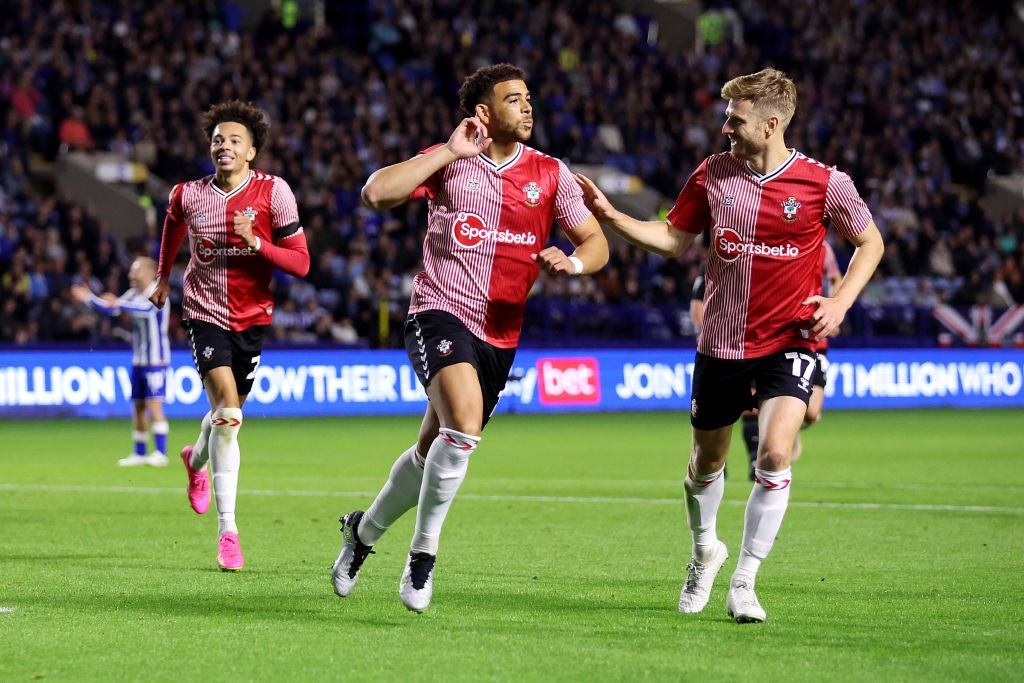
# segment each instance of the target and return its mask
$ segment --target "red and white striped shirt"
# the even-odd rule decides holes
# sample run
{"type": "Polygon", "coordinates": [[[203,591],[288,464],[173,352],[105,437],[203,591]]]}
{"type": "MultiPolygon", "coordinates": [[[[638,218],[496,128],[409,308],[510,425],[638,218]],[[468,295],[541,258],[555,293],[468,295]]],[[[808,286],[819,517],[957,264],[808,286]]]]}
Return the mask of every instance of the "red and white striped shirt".
{"type": "Polygon", "coordinates": [[[784,164],[765,176],[754,171],[745,162],[727,152],[707,157],[690,177],[666,219],[677,228],[697,235],[707,228],[711,237],[707,267],[703,325],[698,338],[698,352],[722,359],[758,358],[789,347],[815,348],[806,331],[815,306],[803,306],[804,299],[821,291],[823,243],[829,222],[847,239],[865,230],[873,219],[848,175],[794,151],[784,164]]]}
{"type": "Polygon", "coordinates": [[[428,198],[428,226],[424,243],[423,270],[415,277],[409,313],[440,309],[458,317],[475,336],[499,348],[514,348],[518,344],[527,296],[538,275],[539,265],[530,257],[546,247],[553,221],[567,233],[590,217],[579,187],[564,163],[520,143],[513,157],[499,165],[485,155],[456,160],[432,175],[410,195],[410,199],[428,198]]]}
{"type": "Polygon", "coordinates": [[[161,241],[158,275],[164,279],[169,276],[178,250],[187,231],[191,257],[185,272],[182,310],[184,319],[205,321],[226,329],[238,331],[272,322],[273,298],[270,287],[274,267],[300,278],[309,271],[309,255],[293,192],[283,178],[258,171],[250,171],[249,177],[231,192],[224,192],[215,185],[213,176],[178,184],[172,188],[161,241]],[[253,233],[261,242],[258,253],[233,233],[234,211],[245,213],[253,221],[253,233]]]}

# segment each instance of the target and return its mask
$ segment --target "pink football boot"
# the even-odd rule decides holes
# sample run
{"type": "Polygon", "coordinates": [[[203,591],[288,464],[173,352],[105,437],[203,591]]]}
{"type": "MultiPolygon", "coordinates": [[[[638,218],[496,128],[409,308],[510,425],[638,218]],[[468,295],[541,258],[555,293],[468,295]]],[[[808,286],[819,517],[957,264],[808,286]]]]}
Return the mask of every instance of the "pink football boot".
{"type": "Polygon", "coordinates": [[[191,507],[198,514],[206,513],[210,505],[210,484],[207,469],[194,470],[190,463],[194,446],[190,445],[183,448],[180,454],[188,474],[188,496],[191,507]]]}
{"type": "Polygon", "coordinates": [[[244,566],[244,559],[241,550],[237,534],[234,532],[225,532],[220,538],[218,548],[218,553],[217,560],[219,568],[223,571],[239,571],[244,566]]]}

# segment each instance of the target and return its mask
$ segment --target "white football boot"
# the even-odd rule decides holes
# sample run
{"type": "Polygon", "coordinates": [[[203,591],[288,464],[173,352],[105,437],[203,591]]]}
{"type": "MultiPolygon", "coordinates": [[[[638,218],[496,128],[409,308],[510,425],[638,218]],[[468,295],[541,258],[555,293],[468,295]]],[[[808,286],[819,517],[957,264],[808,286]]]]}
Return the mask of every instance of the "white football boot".
{"type": "Polygon", "coordinates": [[[687,566],[687,576],[680,594],[678,608],[681,613],[698,613],[702,611],[708,602],[715,579],[728,557],[728,550],[723,542],[718,541],[715,553],[711,559],[702,563],[693,558],[687,566]]]}
{"type": "Polygon", "coordinates": [[[747,580],[734,578],[731,582],[727,598],[727,612],[730,617],[734,618],[737,623],[760,623],[766,621],[766,613],[760,604],[754,591],[753,584],[747,580]]]}

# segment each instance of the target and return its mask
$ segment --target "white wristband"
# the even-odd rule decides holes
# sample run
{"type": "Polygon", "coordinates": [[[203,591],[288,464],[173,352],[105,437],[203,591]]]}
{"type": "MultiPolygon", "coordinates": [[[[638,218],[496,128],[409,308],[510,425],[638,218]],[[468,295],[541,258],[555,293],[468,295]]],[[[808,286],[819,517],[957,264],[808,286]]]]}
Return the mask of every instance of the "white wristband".
{"type": "Polygon", "coordinates": [[[569,256],[568,259],[575,267],[575,274],[582,274],[584,267],[582,260],[575,256],[569,256]]]}
{"type": "Polygon", "coordinates": [[[260,250],[262,246],[262,242],[259,236],[255,236],[256,244],[253,248],[254,251],[258,253],[260,250]]]}

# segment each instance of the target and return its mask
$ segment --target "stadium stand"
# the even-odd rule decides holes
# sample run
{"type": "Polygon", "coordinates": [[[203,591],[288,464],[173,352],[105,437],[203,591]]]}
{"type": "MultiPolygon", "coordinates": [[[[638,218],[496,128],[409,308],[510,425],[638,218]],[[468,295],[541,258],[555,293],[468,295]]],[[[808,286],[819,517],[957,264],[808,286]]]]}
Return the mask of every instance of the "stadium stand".
{"type": "MultiPolygon", "coordinates": [[[[155,254],[165,198],[138,186],[151,218],[128,237],[116,236],[94,207],[55,189],[54,170],[61,157],[79,149],[116,153],[169,184],[213,172],[196,120],[211,102],[236,97],[252,100],[269,112],[273,140],[258,166],[286,177],[294,188],[314,258],[307,281],[276,280],[279,314],[273,330],[276,341],[398,347],[411,278],[418,271],[423,207],[410,204],[382,216],[359,207],[358,192],[369,173],[445,138],[457,117],[454,92],[462,76],[484,62],[511,61],[526,67],[537,106],[535,145],[574,164],[603,165],[636,177],[663,197],[664,212],[700,158],[723,147],[720,86],[729,77],[774,64],[796,79],[803,103],[786,139],[804,153],[842,167],[861,188],[889,245],[880,271],[846,325],[858,342],[934,343],[943,329],[930,312],[938,304],[1003,308],[1024,303],[1024,208],[995,213],[981,202],[990,176],[1024,172],[1024,67],[1020,24],[1011,3],[956,1],[941,3],[779,0],[768,13],[755,1],[705,3],[706,18],[722,11],[731,30],[709,20],[700,46],[685,49],[657,41],[651,16],[626,12],[613,3],[422,0],[418,2],[325,0],[319,12],[282,16],[264,3],[187,0],[34,3],[0,0],[0,262],[0,341],[21,345],[82,339],[97,343],[124,334],[118,325],[90,314],[68,296],[68,286],[85,281],[98,289],[124,291],[131,254],[155,254]]],[[[592,279],[539,279],[525,330],[525,343],[599,339],[607,343],[679,343],[693,334],[684,311],[701,256],[698,250],[666,261],[618,242],[608,267],[592,279]]],[[[841,262],[850,254],[835,241],[841,262]]]]}

